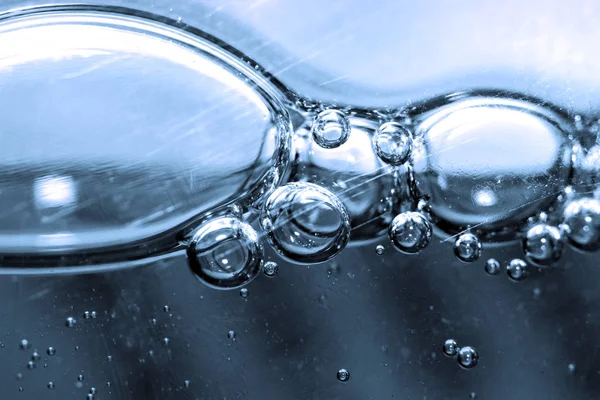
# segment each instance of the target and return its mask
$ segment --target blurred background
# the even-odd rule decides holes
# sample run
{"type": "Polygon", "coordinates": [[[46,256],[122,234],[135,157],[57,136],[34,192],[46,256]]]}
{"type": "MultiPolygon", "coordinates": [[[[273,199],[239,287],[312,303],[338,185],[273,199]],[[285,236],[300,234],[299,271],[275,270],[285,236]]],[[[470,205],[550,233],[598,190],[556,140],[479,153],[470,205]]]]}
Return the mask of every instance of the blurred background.
{"type": "MultiPolygon", "coordinates": [[[[0,277],[0,386],[2,399],[86,399],[92,387],[98,399],[594,399],[600,398],[600,314],[597,255],[568,251],[559,270],[532,274],[525,282],[510,282],[504,273],[493,277],[484,272],[484,261],[491,256],[504,263],[522,254],[518,245],[486,249],[480,262],[468,265],[456,261],[450,244],[435,240],[421,256],[401,256],[383,240],[346,250],[332,262],[312,267],[293,266],[271,255],[280,267],[280,274],[271,280],[261,276],[249,285],[246,299],[237,290],[226,292],[207,288],[192,277],[183,258],[140,268],[95,275],[40,277],[0,277]],[[466,371],[440,351],[448,337],[476,348],[481,358],[477,367],[466,371]],[[341,367],[351,372],[348,382],[340,382],[335,376],[341,367]],[[385,254],[376,255],[375,245],[385,244],[385,254]],[[69,316],[77,320],[73,327],[66,327],[69,316]],[[96,312],[96,318],[84,318],[84,312],[96,312]],[[33,356],[36,368],[27,367],[33,356]]],[[[600,107],[600,76],[597,71],[600,4],[594,1],[412,2],[229,0],[106,1],[102,4],[128,6],[181,20],[215,35],[251,57],[296,92],[313,99],[369,107],[391,107],[470,87],[512,89],[548,100],[570,111],[596,115],[600,107]]],[[[0,5],[3,10],[40,2],[7,0],[0,5]]]]}

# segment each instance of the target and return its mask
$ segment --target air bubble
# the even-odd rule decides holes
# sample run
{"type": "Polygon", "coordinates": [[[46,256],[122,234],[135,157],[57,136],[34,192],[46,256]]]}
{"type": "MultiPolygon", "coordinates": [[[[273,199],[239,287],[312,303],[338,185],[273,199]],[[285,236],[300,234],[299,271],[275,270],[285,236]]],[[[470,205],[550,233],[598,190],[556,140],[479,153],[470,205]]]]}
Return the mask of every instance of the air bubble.
{"type": "Polygon", "coordinates": [[[507,274],[511,279],[515,281],[519,281],[525,279],[527,275],[527,266],[526,262],[520,259],[514,259],[509,262],[506,268],[507,274]]]}
{"type": "Polygon", "coordinates": [[[558,228],[542,223],[534,226],[529,229],[523,239],[523,247],[525,256],[528,261],[534,265],[539,266],[550,266],[556,263],[562,255],[563,247],[563,239],[558,228]]]}
{"type": "Polygon", "coordinates": [[[31,357],[32,361],[39,361],[41,358],[40,354],[36,351],[33,352],[31,357]]]}
{"type": "Polygon", "coordinates": [[[460,366],[466,369],[474,368],[478,363],[479,359],[479,354],[474,348],[469,346],[465,346],[458,350],[457,360],[460,366]]]}
{"type": "Polygon", "coordinates": [[[232,330],[231,329],[228,333],[228,339],[230,339],[234,341],[236,340],[236,332],[232,330]]]}
{"type": "Polygon", "coordinates": [[[19,344],[20,349],[24,350],[28,349],[30,345],[27,339],[22,339],[20,343],[19,344]]]}
{"type": "Polygon", "coordinates": [[[81,373],[80,375],[78,375],[77,379],[80,383],[81,382],[84,380],[84,377],[81,373]]]}
{"type": "Polygon", "coordinates": [[[263,248],[259,241],[256,231],[248,224],[232,217],[219,217],[204,223],[195,231],[187,251],[189,265],[192,271],[200,281],[211,287],[219,289],[233,289],[246,284],[255,278],[260,273],[263,256],[263,248]]]}
{"type": "Polygon", "coordinates": [[[454,252],[457,258],[462,261],[468,263],[476,261],[481,256],[482,252],[482,246],[481,242],[478,237],[471,233],[462,233],[456,240],[454,244],[454,252]]]}
{"type": "Polygon", "coordinates": [[[27,364],[27,368],[30,369],[35,369],[36,367],[36,363],[33,361],[29,361],[27,364]]]}
{"type": "Polygon", "coordinates": [[[457,342],[453,339],[447,339],[444,343],[442,347],[442,350],[445,355],[449,357],[455,357],[458,351],[458,346],[457,342]]]}
{"type": "Polygon", "coordinates": [[[240,296],[245,299],[247,299],[249,294],[249,292],[247,288],[244,288],[240,289],[240,296]]]}
{"type": "Polygon", "coordinates": [[[563,216],[564,222],[569,228],[566,233],[569,243],[575,248],[586,251],[595,251],[600,249],[600,201],[593,198],[582,198],[569,202],[565,208],[563,216]]]}
{"type": "Polygon", "coordinates": [[[90,319],[91,317],[91,315],[89,311],[85,311],[83,314],[84,319],[90,319]]]}
{"type": "Polygon", "coordinates": [[[399,166],[405,163],[409,158],[412,146],[412,137],[409,131],[400,124],[393,122],[387,122],[380,126],[373,137],[373,145],[378,156],[382,161],[393,166],[399,166]]]}
{"type": "Polygon", "coordinates": [[[496,275],[500,272],[501,268],[501,266],[500,262],[493,258],[491,258],[486,261],[485,268],[485,272],[491,275],[496,275]]]}
{"type": "Polygon", "coordinates": [[[184,386],[185,388],[189,388],[191,384],[190,380],[185,380],[184,382],[184,386]]]}
{"type": "Polygon", "coordinates": [[[341,382],[347,382],[350,378],[350,372],[343,368],[337,371],[337,379],[341,382]]]}
{"type": "Polygon", "coordinates": [[[273,278],[278,275],[279,271],[279,267],[277,263],[270,261],[263,264],[263,273],[266,277],[271,278],[273,278]]]}
{"type": "Polygon", "coordinates": [[[275,190],[268,198],[261,213],[260,223],[266,233],[270,244],[280,255],[294,262],[305,264],[311,264],[323,262],[332,258],[345,248],[350,238],[350,226],[349,217],[344,206],[338,198],[326,189],[314,184],[303,182],[297,182],[288,184],[275,190]]]}
{"type": "Polygon", "coordinates": [[[68,317],[65,322],[65,324],[68,328],[72,328],[76,326],[77,324],[77,323],[76,319],[72,317],[68,317]]]}
{"type": "Polygon", "coordinates": [[[417,212],[405,212],[396,216],[390,225],[388,231],[388,235],[395,248],[400,251],[407,254],[416,254],[428,245],[432,236],[432,229],[431,225],[425,216],[417,212]]]}
{"type": "Polygon", "coordinates": [[[336,148],[342,145],[348,140],[350,133],[350,124],[344,113],[338,110],[324,110],[317,115],[311,128],[313,140],[321,147],[328,149],[336,148]]]}
{"type": "Polygon", "coordinates": [[[379,255],[383,255],[385,251],[385,247],[382,245],[377,245],[375,249],[376,254],[379,255]]]}

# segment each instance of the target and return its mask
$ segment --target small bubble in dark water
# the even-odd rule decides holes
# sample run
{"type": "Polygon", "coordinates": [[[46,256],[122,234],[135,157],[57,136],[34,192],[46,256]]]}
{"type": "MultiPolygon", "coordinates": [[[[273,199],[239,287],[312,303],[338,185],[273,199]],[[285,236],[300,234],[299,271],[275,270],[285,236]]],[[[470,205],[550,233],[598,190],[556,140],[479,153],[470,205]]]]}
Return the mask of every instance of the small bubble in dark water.
{"type": "Polygon", "coordinates": [[[317,115],[312,125],[311,130],[313,139],[320,147],[328,149],[336,148],[344,144],[348,139],[350,135],[350,124],[344,113],[338,110],[324,110],[317,115]]]}
{"type": "Polygon", "coordinates": [[[236,332],[232,330],[231,329],[228,333],[228,338],[232,340],[236,340],[236,332]]]}
{"type": "Polygon", "coordinates": [[[247,299],[249,294],[249,292],[247,288],[244,288],[240,289],[240,296],[245,299],[247,299]]]}
{"type": "Polygon", "coordinates": [[[469,398],[472,399],[476,399],[477,397],[476,393],[475,392],[471,392],[469,398]]]}
{"type": "Polygon", "coordinates": [[[170,312],[170,307],[169,305],[165,305],[163,308],[164,311],[166,312],[170,312]]]}
{"type": "Polygon", "coordinates": [[[185,380],[184,382],[184,386],[185,388],[189,388],[191,383],[190,380],[185,380]]]}
{"type": "Polygon", "coordinates": [[[65,325],[70,328],[71,328],[75,327],[77,323],[76,319],[72,317],[68,317],[65,322],[65,325]]]}
{"type": "Polygon", "coordinates": [[[501,268],[501,266],[500,262],[493,258],[491,258],[486,261],[485,268],[485,272],[491,275],[496,275],[500,272],[501,268]]]}
{"type": "Polygon", "coordinates": [[[466,369],[474,368],[478,363],[479,359],[479,354],[474,348],[469,346],[466,346],[459,349],[458,352],[457,360],[460,366],[466,369]]]}
{"type": "Polygon", "coordinates": [[[350,372],[343,368],[337,371],[337,379],[341,382],[347,382],[350,378],[350,372]]]}
{"type": "Polygon", "coordinates": [[[28,349],[30,345],[27,339],[22,339],[19,345],[20,349],[24,350],[28,349]]]}
{"type": "Polygon", "coordinates": [[[95,396],[93,394],[89,393],[90,394],[87,394],[86,400],[95,400],[95,396]]]}
{"type": "Polygon", "coordinates": [[[538,299],[541,295],[541,289],[539,287],[535,287],[533,290],[533,294],[534,298],[538,299]]]}
{"type": "Polygon", "coordinates": [[[476,261],[481,256],[482,252],[482,245],[480,240],[474,234],[470,233],[462,233],[456,240],[454,244],[454,252],[457,258],[462,261],[468,263],[476,261]]]}
{"type": "Polygon", "coordinates": [[[106,381],[106,386],[109,387],[113,386],[112,385],[110,381],[108,381],[107,383],[106,381]]]}
{"type": "Polygon", "coordinates": [[[271,261],[267,262],[263,265],[263,272],[265,276],[269,278],[273,278],[278,275],[279,271],[279,267],[277,263],[271,261]]]}
{"type": "Polygon", "coordinates": [[[31,359],[34,361],[39,361],[41,358],[40,354],[36,351],[35,350],[32,354],[31,359]]]}
{"type": "Polygon", "coordinates": [[[19,389],[19,392],[23,392],[24,391],[23,387],[19,387],[18,391],[19,389]]]}
{"type": "Polygon", "coordinates": [[[168,345],[170,341],[171,340],[167,337],[163,338],[163,343],[164,345],[168,345]]]}
{"type": "Polygon", "coordinates": [[[54,382],[50,381],[49,383],[48,381],[47,387],[50,389],[54,389],[55,387],[55,386],[54,382]]]}
{"type": "Polygon", "coordinates": [[[36,365],[34,361],[29,361],[27,364],[27,368],[29,369],[33,369],[36,368],[36,365]]]}
{"type": "Polygon", "coordinates": [[[23,377],[22,373],[17,373],[16,378],[18,380],[24,379],[23,378],[23,377]]]}
{"type": "Polygon", "coordinates": [[[562,254],[563,248],[563,240],[559,228],[542,223],[534,226],[529,229],[523,239],[523,248],[526,259],[535,266],[549,266],[554,264],[558,261],[562,254]]]}
{"type": "Polygon", "coordinates": [[[92,311],[90,314],[92,319],[98,318],[97,317],[97,313],[96,311],[92,311]]]}
{"type": "Polygon", "coordinates": [[[444,343],[442,347],[443,352],[446,356],[450,357],[454,357],[457,354],[458,350],[458,346],[457,342],[453,339],[447,339],[444,343]]]}
{"type": "Polygon", "coordinates": [[[400,124],[393,122],[387,122],[380,126],[373,137],[373,146],[379,158],[384,162],[393,166],[399,166],[405,163],[409,158],[412,146],[412,137],[409,131],[400,124]]]}
{"type": "Polygon", "coordinates": [[[81,373],[79,376],[78,374],[77,380],[81,382],[84,380],[84,377],[81,373]]]}
{"type": "Polygon", "coordinates": [[[107,359],[109,362],[113,360],[113,358],[110,354],[108,357],[107,355],[107,359]]]}
{"type": "Polygon", "coordinates": [[[514,259],[509,262],[506,268],[507,274],[511,279],[515,281],[519,281],[525,279],[527,274],[527,266],[526,262],[520,259],[514,259]]]}
{"type": "Polygon", "coordinates": [[[385,251],[385,247],[382,245],[377,245],[375,249],[376,254],[379,255],[383,255],[385,251]]]}
{"type": "Polygon", "coordinates": [[[432,229],[431,225],[425,216],[417,212],[406,212],[398,215],[394,218],[388,229],[388,235],[395,248],[400,251],[407,254],[416,254],[428,245],[432,236],[432,229]]]}
{"type": "Polygon", "coordinates": [[[91,313],[88,311],[84,311],[83,316],[84,319],[90,319],[91,317],[91,313]]]}
{"type": "Polygon", "coordinates": [[[575,374],[576,369],[576,365],[574,363],[570,363],[569,365],[568,363],[568,371],[570,375],[571,373],[571,375],[575,374]]]}
{"type": "Polygon", "coordinates": [[[94,395],[97,394],[97,389],[95,387],[91,387],[89,392],[94,395]]]}

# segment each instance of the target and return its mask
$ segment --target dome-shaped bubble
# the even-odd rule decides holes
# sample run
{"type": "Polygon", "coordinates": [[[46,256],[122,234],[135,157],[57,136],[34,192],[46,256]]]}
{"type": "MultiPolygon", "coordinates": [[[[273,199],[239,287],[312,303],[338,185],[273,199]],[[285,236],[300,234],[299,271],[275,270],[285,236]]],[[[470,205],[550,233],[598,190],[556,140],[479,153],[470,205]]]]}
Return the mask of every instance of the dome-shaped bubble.
{"type": "Polygon", "coordinates": [[[349,217],[344,206],[336,196],[327,190],[317,185],[303,182],[296,182],[288,184],[277,189],[270,195],[265,203],[261,212],[260,223],[272,247],[282,256],[297,263],[308,264],[324,262],[334,257],[347,245],[350,235],[350,226],[349,217]]]}
{"type": "Polygon", "coordinates": [[[563,247],[563,238],[558,228],[544,223],[540,223],[528,229],[523,240],[523,248],[526,259],[532,264],[538,266],[550,266],[556,263],[562,255],[563,247]]]}
{"type": "Polygon", "coordinates": [[[350,133],[350,125],[347,117],[342,111],[333,109],[327,109],[317,114],[311,129],[313,140],[320,146],[326,149],[331,149],[336,148],[342,145],[348,140],[350,133]]]}
{"type": "Polygon", "coordinates": [[[88,6],[39,7],[11,13],[0,20],[0,179],[2,183],[1,210],[19,210],[0,214],[0,255],[4,266],[48,267],[81,265],[90,272],[89,264],[137,260],[154,255],[162,255],[179,245],[173,233],[196,217],[232,203],[245,204],[278,183],[290,160],[291,124],[282,93],[229,48],[223,48],[208,35],[196,35],[146,13],[130,10],[88,6]]]}
{"type": "Polygon", "coordinates": [[[396,166],[402,165],[408,160],[412,146],[412,139],[411,134],[406,128],[399,124],[394,122],[388,122],[381,125],[377,130],[373,138],[373,145],[379,158],[384,162],[391,165],[396,166]]]}
{"type": "Polygon", "coordinates": [[[482,246],[481,242],[477,236],[471,233],[467,232],[459,235],[454,244],[454,252],[457,258],[462,261],[468,263],[476,261],[481,256],[482,252],[482,246]]]}
{"type": "Polygon", "coordinates": [[[414,167],[414,180],[418,194],[428,197],[433,224],[445,233],[453,235],[470,227],[476,228],[478,236],[485,241],[503,241],[516,239],[523,221],[553,203],[570,176],[572,143],[568,136],[566,126],[559,117],[541,106],[517,99],[480,96],[474,94],[435,108],[415,118],[415,125],[412,156],[414,167]]]}
{"type": "Polygon", "coordinates": [[[432,229],[430,223],[424,215],[418,212],[404,212],[395,217],[389,227],[388,235],[392,243],[396,249],[406,254],[415,254],[419,252],[423,249],[428,246],[432,236],[432,229]]]}
{"type": "Polygon", "coordinates": [[[580,198],[569,202],[565,207],[563,215],[565,224],[568,226],[567,233],[568,242],[575,248],[586,251],[595,251],[600,249],[600,201],[594,198],[580,198]]]}
{"type": "Polygon", "coordinates": [[[256,232],[250,225],[233,217],[218,217],[204,223],[195,230],[187,249],[188,262],[192,271],[199,280],[211,287],[219,289],[230,289],[237,288],[246,284],[252,280],[260,273],[263,260],[263,249],[256,232]]]}

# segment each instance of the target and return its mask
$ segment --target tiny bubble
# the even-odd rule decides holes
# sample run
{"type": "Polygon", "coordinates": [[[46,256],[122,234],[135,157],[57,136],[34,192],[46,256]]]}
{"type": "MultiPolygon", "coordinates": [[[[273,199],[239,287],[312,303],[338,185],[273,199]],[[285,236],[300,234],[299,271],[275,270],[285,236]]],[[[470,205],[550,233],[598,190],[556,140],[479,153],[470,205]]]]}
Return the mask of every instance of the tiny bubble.
{"type": "Polygon", "coordinates": [[[69,328],[71,328],[75,327],[77,323],[76,319],[72,317],[68,317],[65,322],[65,325],[69,328]]]}
{"type": "Polygon", "coordinates": [[[342,368],[343,369],[338,370],[337,375],[337,379],[341,382],[347,382],[350,378],[350,374],[347,370],[342,368]]]}
{"type": "Polygon", "coordinates": [[[49,383],[48,381],[47,387],[50,389],[54,389],[55,387],[55,386],[54,382],[50,381],[49,383]]]}

